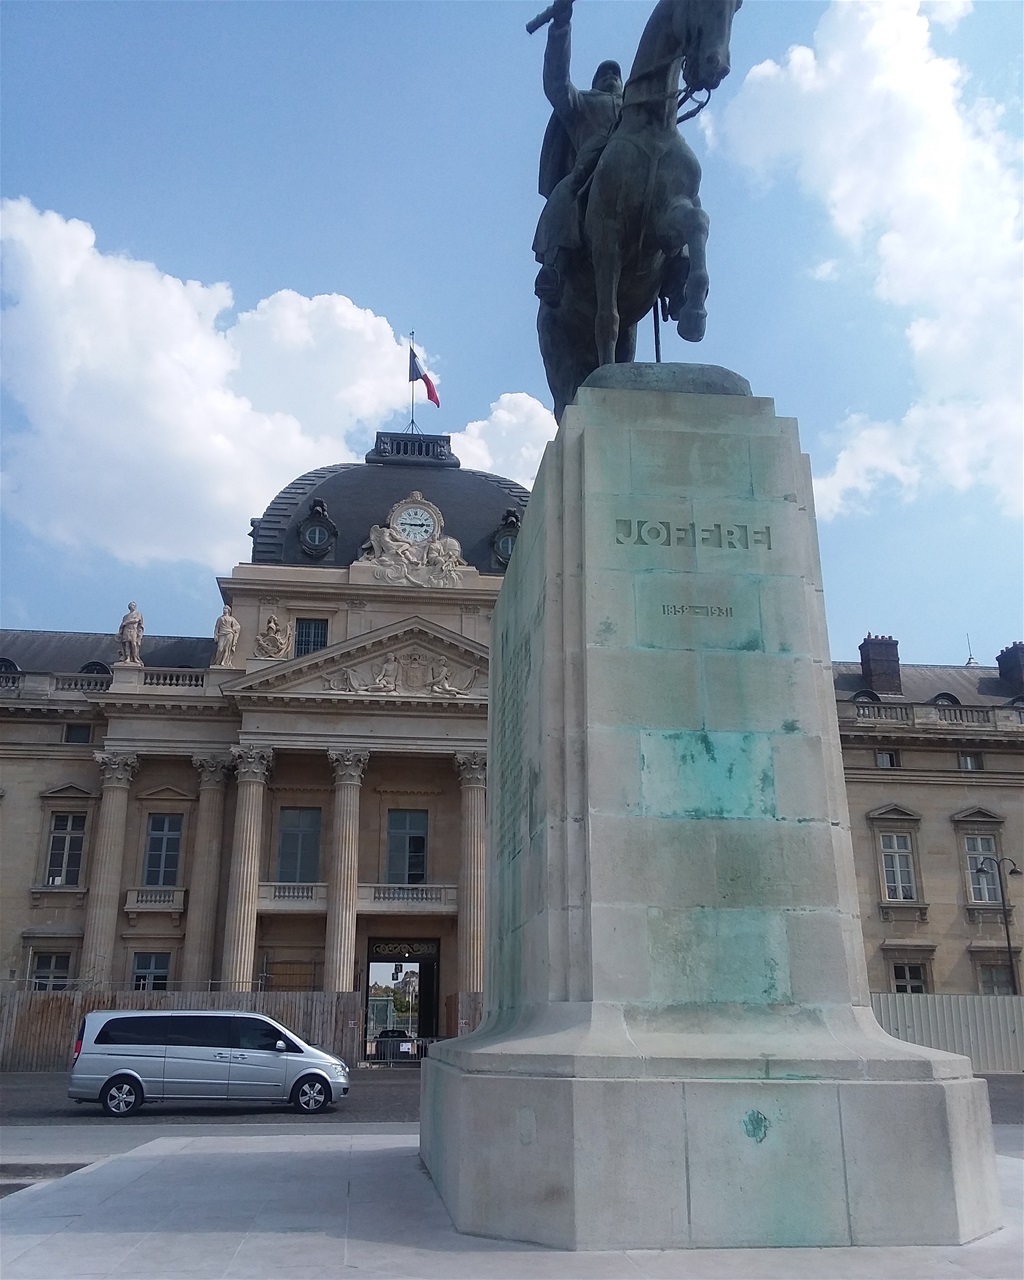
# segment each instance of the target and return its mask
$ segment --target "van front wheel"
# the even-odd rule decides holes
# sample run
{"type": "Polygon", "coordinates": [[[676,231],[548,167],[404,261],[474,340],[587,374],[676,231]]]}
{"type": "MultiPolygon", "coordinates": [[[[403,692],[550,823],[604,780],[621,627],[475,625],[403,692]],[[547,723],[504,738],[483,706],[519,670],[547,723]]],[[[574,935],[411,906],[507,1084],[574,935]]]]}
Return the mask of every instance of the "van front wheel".
{"type": "Polygon", "coordinates": [[[304,1114],[315,1114],[323,1110],[331,1102],[331,1094],[328,1086],[320,1078],[313,1076],[308,1076],[299,1080],[293,1090],[291,1100],[296,1110],[304,1114]]]}
{"type": "Polygon", "coordinates": [[[144,1100],[142,1088],[136,1080],[127,1076],[117,1076],[107,1082],[100,1095],[101,1104],[106,1114],[118,1118],[132,1114],[140,1108],[144,1100]]]}

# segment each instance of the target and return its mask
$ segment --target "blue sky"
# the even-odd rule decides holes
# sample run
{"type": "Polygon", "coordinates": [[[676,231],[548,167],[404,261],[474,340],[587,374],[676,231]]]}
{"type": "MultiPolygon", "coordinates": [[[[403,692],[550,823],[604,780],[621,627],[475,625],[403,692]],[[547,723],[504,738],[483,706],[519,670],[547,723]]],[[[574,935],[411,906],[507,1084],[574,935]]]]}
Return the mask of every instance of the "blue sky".
{"type": "MultiPolygon", "coordinates": [[[[72,3],[7,0],[2,7],[4,259],[3,620],[7,627],[113,631],[129,598],[140,601],[150,634],[209,634],[220,607],[215,578],[249,555],[248,523],[291,478],[314,466],[362,457],[379,426],[401,429],[409,418],[403,338],[414,328],[443,405],[417,407],[421,427],[451,433],[462,462],[529,481],[553,425],[536,339],[530,244],[537,215],[536,162],[548,110],[540,86],[544,35],[524,32],[542,0],[388,0],[72,3]]],[[[699,347],[666,336],[664,358],[726,365],[796,419],[815,474],[832,656],[852,659],[866,631],[897,635],[906,662],[964,662],[968,635],[982,663],[1022,635],[1020,171],[1022,7],[1011,0],[746,1],[733,26],[732,74],[686,133],[704,165],[702,198],[711,218],[709,332],[699,347]]],[[[574,79],[584,85],[604,57],[630,63],[651,0],[579,0],[574,15],[574,79]]]]}

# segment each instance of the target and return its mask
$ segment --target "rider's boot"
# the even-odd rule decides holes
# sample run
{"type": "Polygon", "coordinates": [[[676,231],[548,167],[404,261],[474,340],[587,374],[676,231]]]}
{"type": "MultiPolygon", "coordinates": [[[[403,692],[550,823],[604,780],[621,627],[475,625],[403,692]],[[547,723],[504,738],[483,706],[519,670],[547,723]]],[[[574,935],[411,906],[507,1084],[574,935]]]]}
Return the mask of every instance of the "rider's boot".
{"type": "Polygon", "coordinates": [[[563,284],[560,273],[554,263],[546,263],[541,268],[535,280],[534,291],[539,300],[551,309],[557,309],[561,300],[563,284]]]}

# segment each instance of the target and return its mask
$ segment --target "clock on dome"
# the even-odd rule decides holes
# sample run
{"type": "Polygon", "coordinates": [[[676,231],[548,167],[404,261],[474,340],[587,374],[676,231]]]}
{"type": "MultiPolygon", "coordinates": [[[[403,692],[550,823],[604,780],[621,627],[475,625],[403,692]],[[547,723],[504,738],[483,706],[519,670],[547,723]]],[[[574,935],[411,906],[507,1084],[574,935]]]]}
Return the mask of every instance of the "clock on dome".
{"type": "Polygon", "coordinates": [[[397,518],[395,526],[398,532],[413,542],[429,541],[436,532],[436,522],[430,512],[422,506],[413,506],[405,508],[397,518]]]}
{"type": "Polygon", "coordinates": [[[393,532],[408,541],[417,544],[427,543],[437,539],[443,526],[443,520],[439,509],[431,503],[425,500],[419,491],[413,491],[408,497],[394,506],[389,514],[388,522],[393,532]]]}

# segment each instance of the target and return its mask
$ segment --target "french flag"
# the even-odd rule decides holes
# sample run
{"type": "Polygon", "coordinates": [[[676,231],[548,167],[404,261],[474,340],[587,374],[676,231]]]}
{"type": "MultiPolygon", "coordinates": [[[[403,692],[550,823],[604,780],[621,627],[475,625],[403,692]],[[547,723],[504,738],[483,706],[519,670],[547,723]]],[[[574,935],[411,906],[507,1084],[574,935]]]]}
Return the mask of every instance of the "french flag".
{"type": "Polygon", "coordinates": [[[424,369],[413,347],[409,347],[409,382],[412,383],[421,379],[425,386],[427,397],[435,406],[440,407],[439,398],[434,384],[424,369]]]}

